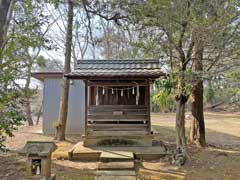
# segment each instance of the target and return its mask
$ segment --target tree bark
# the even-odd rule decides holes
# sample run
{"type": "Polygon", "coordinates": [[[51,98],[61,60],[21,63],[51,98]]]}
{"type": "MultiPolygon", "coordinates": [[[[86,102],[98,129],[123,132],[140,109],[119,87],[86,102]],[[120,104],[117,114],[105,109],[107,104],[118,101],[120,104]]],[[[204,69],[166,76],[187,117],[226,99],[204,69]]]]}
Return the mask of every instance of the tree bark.
{"type": "Polygon", "coordinates": [[[25,109],[28,123],[29,126],[33,126],[34,125],[33,122],[31,112],[31,108],[30,99],[28,98],[26,98],[26,102],[25,105],[26,105],[25,109]]]}
{"type": "Polygon", "coordinates": [[[25,110],[27,118],[28,124],[29,126],[33,126],[34,125],[31,113],[31,105],[30,101],[31,95],[29,87],[30,86],[31,78],[31,69],[32,65],[30,61],[29,64],[27,66],[27,76],[26,83],[24,88],[25,98],[25,110]]]}
{"type": "Polygon", "coordinates": [[[39,123],[42,112],[43,102],[42,103],[39,109],[36,121],[36,125],[40,124],[39,123]]]}
{"type": "MultiPolygon", "coordinates": [[[[7,19],[11,3],[11,0],[0,0],[0,51],[3,48],[4,40],[6,33],[6,28],[7,20],[9,19],[7,19]]],[[[1,64],[1,59],[0,62],[1,64]]]]}
{"type": "Polygon", "coordinates": [[[182,62],[180,64],[178,79],[178,94],[176,97],[176,143],[177,149],[182,148],[180,149],[184,148],[186,152],[186,145],[185,127],[185,105],[187,101],[187,97],[185,94],[185,78],[184,74],[185,68],[182,62]]]}
{"type": "MultiPolygon", "coordinates": [[[[55,126],[56,126],[56,130],[55,139],[57,140],[64,141],[65,139],[65,135],[67,119],[68,110],[68,106],[69,86],[69,79],[66,79],[64,76],[61,83],[61,97],[60,104],[59,119],[55,126]]],[[[70,68],[71,62],[71,52],[72,36],[73,16],[73,4],[72,0],[68,0],[68,16],[66,41],[65,50],[65,57],[64,70],[64,74],[66,74],[70,72],[71,70],[71,66],[70,68]]]]}
{"type": "Polygon", "coordinates": [[[191,122],[190,129],[190,135],[189,139],[191,143],[195,142],[197,145],[204,146],[206,145],[205,132],[204,116],[203,107],[203,81],[201,77],[201,75],[203,68],[202,59],[203,53],[203,49],[200,44],[195,43],[193,50],[192,60],[193,62],[192,71],[199,74],[196,79],[196,80],[193,81],[192,92],[192,114],[193,118],[191,122]]]}

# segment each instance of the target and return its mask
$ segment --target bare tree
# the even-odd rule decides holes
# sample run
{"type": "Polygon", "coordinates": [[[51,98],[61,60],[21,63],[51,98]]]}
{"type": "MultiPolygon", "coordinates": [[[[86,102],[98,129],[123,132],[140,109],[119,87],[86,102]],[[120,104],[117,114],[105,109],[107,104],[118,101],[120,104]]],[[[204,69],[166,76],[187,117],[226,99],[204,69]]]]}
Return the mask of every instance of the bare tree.
{"type": "MultiPolygon", "coordinates": [[[[68,107],[69,87],[69,79],[67,79],[63,77],[61,87],[61,97],[60,104],[59,119],[56,125],[56,130],[55,139],[57,140],[64,141],[65,139],[65,135],[67,119],[68,111],[68,107]]],[[[71,54],[72,38],[73,18],[73,5],[74,7],[72,0],[68,0],[68,11],[67,30],[65,48],[65,55],[64,70],[64,74],[70,73],[71,69],[71,54]]]]}

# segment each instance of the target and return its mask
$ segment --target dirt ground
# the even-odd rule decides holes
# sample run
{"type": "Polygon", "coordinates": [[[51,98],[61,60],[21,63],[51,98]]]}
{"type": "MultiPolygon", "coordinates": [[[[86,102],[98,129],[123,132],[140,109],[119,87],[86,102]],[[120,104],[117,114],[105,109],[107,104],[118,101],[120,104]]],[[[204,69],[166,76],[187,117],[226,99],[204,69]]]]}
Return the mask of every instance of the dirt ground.
{"type": "MultiPolygon", "coordinates": [[[[136,171],[140,180],[157,180],[161,179],[172,180],[179,179],[196,180],[234,180],[240,179],[240,113],[205,113],[206,135],[208,145],[209,146],[203,149],[192,146],[189,147],[189,157],[185,165],[179,168],[164,160],[137,162],[137,167],[136,171]]],[[[43,136],[41,133],[41,124],[33,127],[24,126],[14,133],[16,137],[8,138],[5,145],[11,150],[6,153],[0,153],[0,179],[7,180],[17,180],[26,179],[25,158],[16,154],[17,150],[21,149],[28,140],[52,140],[52,136],[43,136]]],[[[76,142],[83,140],[78,136],[69,136],[67,142],[57,142],[58,148],[53,155],[53,159],[52,172],[57,175],[57,179],[68,179],[93,180],[98,165],[97,162],[72,162],[67,160],[67,152],[76,142]]],[[[167,144],[174,144],[175,138],[175,133],[174,129],[175,123],[175,114],[171,114],[152,114],[152,121],[153,129],[159,133],[159,140],[163,141],[167,144]]],[[[190,123],[190,116],[186,121],[187,131],[190,123]]]]}

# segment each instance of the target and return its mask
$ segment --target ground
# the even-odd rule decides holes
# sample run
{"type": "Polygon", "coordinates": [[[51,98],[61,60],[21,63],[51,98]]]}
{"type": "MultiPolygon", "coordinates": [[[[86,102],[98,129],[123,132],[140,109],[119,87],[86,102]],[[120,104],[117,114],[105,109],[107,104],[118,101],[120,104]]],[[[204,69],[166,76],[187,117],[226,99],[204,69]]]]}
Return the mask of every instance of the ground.
{"type": "MultiPolygon", "coordinates": [[[[140,180],[147,180],[151,179],[155,180],[164,179],[168,179],[172,180],[176,179],[203,180],[207,179],[212,180],[218,179],[225,180],[240,179],[240,113],[205,113],[206,135],[208,146],[204,149],[193,146],[190,146],[189,151],[189,158],[184,166],[179,168],[173,165],[165,159],[151,161],[137,162],[137,174],[140,180]]],[[[5,179],[7,180],[16,179],[20,180],[25,178],[25,158],[17,155],[16,151],[22,148],[27,140],[52,140],[52,136],[43,136],[41,133],[41,124],[33,127],[24,126],[15,132],[15,137],[7,139],[6,145],[10,150],[10,152],[4,153],[0,153],[0,179],[5,179]]],[[[52,171],[57,175],[57,179],[75,179],[92,180],[96,172],[97,164],[96,162],[72,162],[67,160],[67,151],[77,142],[82,140],[79,136],[68,137],[68,142],[63,142],[57,143],[58,148],[53,155],[53,164],[52,171]]],[[[163,141],[167,144],[174,144],[175,137],[174,139],[175,132],[174,130],[175,114],[152,114],[152,121],[153,129],[159,133],[159,139],[163,141]]],[[[187,118],[186,122],[187,130],[191,121],[187,118]]]]}

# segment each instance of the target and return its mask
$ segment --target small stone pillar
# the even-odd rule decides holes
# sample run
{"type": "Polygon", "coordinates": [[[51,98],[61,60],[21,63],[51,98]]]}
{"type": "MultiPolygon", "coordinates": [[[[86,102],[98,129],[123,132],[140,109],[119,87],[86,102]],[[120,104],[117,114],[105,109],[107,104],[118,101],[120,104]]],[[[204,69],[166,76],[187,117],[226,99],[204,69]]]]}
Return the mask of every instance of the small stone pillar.
{"type": "Polygon", "coordinates": [[[51,156],[52,152],[56,149],[56,145],[52,142],[34,141],[28,141],[21,151],[18,153],[21,155],[27,156],[27,173],[28,179],[55,180],[56,176],[52,174],[51,173],[51,156]]]}

